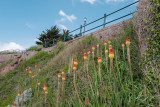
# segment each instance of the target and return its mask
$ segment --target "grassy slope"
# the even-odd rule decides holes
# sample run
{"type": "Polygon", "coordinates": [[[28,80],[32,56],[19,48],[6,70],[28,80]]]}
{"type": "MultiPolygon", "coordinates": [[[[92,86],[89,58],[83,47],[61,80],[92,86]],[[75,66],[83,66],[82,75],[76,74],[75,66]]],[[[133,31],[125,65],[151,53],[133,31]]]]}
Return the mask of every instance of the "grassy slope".
{"type": "MultiPolygon", "coordinates": [[[[149,90],[145,88],[143,80],[141,77],[139,66],[139,47],[137,37],[135,33],[132,24],[126,28],[123,34],[119,34],[117,39],[111,39],[113,47],[117,53],[117,64],[114,57],[114,70],[117,83],[118,84],[119,94],[117,93],[115,85],[111,71],[109,70],[109,74],[107,74],[106,64],[105,61],[104,46],[102,41],[92,36],[87,37],[74,45],[68,45],[63,49],[61,48],[65,46],[60,46],[54,50],[53,54],[49,54],[45,52],[40,52],[30,59],[21,63],[17,70],[14,70],[1,77],[0,78],[0,94],[5,93],[7,98],[6,100],[0,103],[0,107],[5,106],[9,104],[12,104],[17,94],[19,88],[22,92],[30,87],[33,89],[33,95],[32,100],[27,103],[31,106],[39,106],[39,104],[44,104],[44,97],[43,84],[47,83],[49,92],[47,96],[47,106],[56,106],[57,80],[58,80],[57,73],[58,73],[65,69],[66,73],[65,72],[66,77],[65,84],[65,96],[64,98],[65,102],[65,106],[69,107],[72,106],[77,107],[84,106],[84,98],[88,96],[89,100],[90,106],[100,106],[98,105],[105,106],[117,106],[120,104],[126,107],[130,105],[132,100],[132,86],[129,72],[129,68],[126,57],[126,62],[123,60],[121,43],[124,43],[126,38],[131,38],[131,53],[132,69],[134,76],[134,86],[135,102],[137,106],[144,106],[148,105],[151,106],[158,100],[152,99],[155,97],[151,95],[149,90]],[[97,45],[98,42],[100,45],[100,51],[102,56],[101,70],[103,81],[103,86],[100,85],[98,74],[98,69],[97,56],[95,51],[95,69],[93,65],[92,54],[89,60],[89,75],[90,83],[88,79],[88,75],[84,69],[84,65],[83,52],[90,50],[93,45],[97,45]],[[80,96],[81,104],[75,93],[73,81],[73,72],[68,73],[70,64],[71,66],[72,64],[70,60],[74,58],[78,59],[77,74],[77,80],[78,92],[80,96]],[[31,66],[31,70],[38,75],[33,80],[29,76],[28,72],[24,71],[27,65],[31,66]],[[37,99],[37,78],[41,81],[39,96],[37,99]],[[39,72],[38,69],[34,67],[35,63],[42,67],[42,71],[39,72]],[[97,89],[98,91],[100,97],[97,97],[97,89]],[[57,54],[60,49],[62,51],[57,55],[57,54]],[[30,86],[29,79],[32,81],[30,86]],[[120,97],[120,103],[118,98],[120,97]]],[[[62,97],[60,100],[60,106],[62,106],[62,97]]],[[[125,51],[125,56],[127,56],[126,53],[126,48],[125,51]]]]}

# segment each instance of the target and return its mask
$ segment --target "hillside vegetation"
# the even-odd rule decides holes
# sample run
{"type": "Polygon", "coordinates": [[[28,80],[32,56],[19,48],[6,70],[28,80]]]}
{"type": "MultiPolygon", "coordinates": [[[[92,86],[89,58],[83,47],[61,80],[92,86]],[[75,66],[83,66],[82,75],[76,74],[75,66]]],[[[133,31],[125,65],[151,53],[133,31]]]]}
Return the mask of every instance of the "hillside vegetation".
{"type": "Polygon", "coordinates": [[[44,107],[42,106],[51,107],[73,107],[81,107],[85,106],[94,107],[107,107],[111,106],[115,107],[140,106],[158,106],[159,102],[158,98],[153,89],[154,87],[146,85],[145,77],[141,71],[140,56],[138,38],[131,23],[130,25],[125,28],[124,33],[117,34],[117,38],[110,38],[111,44],[108,40],[106,45],[103,41],[93,36],[88,36],[74,44],[69,44],[65,45],[62,41],[58,44],[51,54],[43,51],[38,52],[35,56],[27,60],[22,61],[16,70],[11,71],[0,77],[0,94],[1,96],[0,107],[8,106],[9,107],[15,104],[20,106],[29,107],[44,107]],[[130,44],[126,43],[126,39],[129,40],[130,38],[130,44]],[[110,44],[114,50],[109,50],[110,44]],[[124,54],[122,43],[124,43],[124,54]]]}

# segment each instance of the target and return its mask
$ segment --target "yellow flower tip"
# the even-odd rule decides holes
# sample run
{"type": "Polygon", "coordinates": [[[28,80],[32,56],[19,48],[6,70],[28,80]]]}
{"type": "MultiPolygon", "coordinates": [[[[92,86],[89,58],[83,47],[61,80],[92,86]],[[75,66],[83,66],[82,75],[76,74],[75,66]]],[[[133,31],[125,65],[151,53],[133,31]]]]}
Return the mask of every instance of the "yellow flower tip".
{"type": "Polygon", "coordinates": [[[62,80],[65,80],[66,78],[66,76],[64,74],[62,77],[62,80]]]}
{"type": "Polygon", "coordinates": [[[111,40],[108,40],[109,45],[111,42],[111,40]]]}
{"type": "Polygon", "coordinates": [[[92,53],[94,53],[94,50],[92,50],[92,53]]]}
{"type": "Polygon", "coordinates": [[[62,75],[65,74],[65,70],[62,70],[62,75]]]}
{"type": "Polygon", "coordinates": [[[75,63],[73,66],[73,70],[76,70],[77,69],[77,65],[75,63]]]}
{"type": "Polygon", "coordinates": [[[95,46],[92,46],[92,50],[95,50],[95,46]]]}
{"type": "Polygon", "coordinates": [[[122,43],[122,47],[126,46],[124,45],[126,44],[122,43]]]}
{"type": "Polygon", "coordinates": [[[127,38],[126,41],[126,45],[130,45],[130,39],[127,38]]]}
{"type": "Polygon", "coordinates": [[[75,58],[74,60],[74,64],[76,64],[77,66],[78,62],[75,58]]]}
{"type": "Polygon", "coordinates": [[[48,94],[48,90],[45,90],[45,94],[48,94]]]}
{"type": "Polygon", "coordinates": [[[61,73],[58,73],[58,78],[60,78],[61,77],[61,73]]]}
{"type": "Polygon", "coordinates": [[[102,58],[100,57],[98,57],[98,63],[101,63],[102,62],[102,58]]]}
{"type": "Polygon", "coordinates": [[[97,44],[97,47],[99,47],[99,44],[97,44]]]}
{"type": "Polygon", "coordinates": [[[40,85],[40,82],[38,82],[38,85],[40,85]]]}
{"type": "Polygon", "coordinates": [[[108,53],[108,50],[105,50],[105,53],[108,53]]]}
{"type": "Polygon", "coordinates": [[[109,51],[109,56],[112,60],[114,57],[114,51],[115,50],[111,49],[109,51]]]}
{"type": "Polygon", "coordinates": [[[112,49],[112,45],[109,45],[109,50],[112,49]]]}
{"type": "Polygon", "coordinates": [[[104,41],[104,45],[107,45],[107,41],[104,41]]]}

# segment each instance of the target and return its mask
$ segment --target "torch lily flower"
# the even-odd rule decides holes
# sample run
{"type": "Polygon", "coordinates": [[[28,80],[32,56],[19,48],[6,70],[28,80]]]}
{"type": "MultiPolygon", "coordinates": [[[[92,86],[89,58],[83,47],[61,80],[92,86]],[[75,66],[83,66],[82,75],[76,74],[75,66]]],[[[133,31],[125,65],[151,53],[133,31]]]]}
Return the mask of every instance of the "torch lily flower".
{"type": "Polygon", "coordinates": [[[30,67],[29,68],[30,70],[30,67]]]}
{"type": "Polygon", "coordinates": [[[73,70],[76,70],[77,69],[77,65],[75,63],[73,66],[73,70]]]}
{"type": "Polygon", "coordinates": [[[58,73],[58,78],[60,78],[61,77],[61,73],[58,73]]]}
{"type": "Polygon", "coordinates": [[[40,82],[38,82],[38,85],[40,85],[40,82]]]}
{"type": "Polygon", "coordinates": [[[89,97],[85,97],[85,104],[87,107],[89,103],[88,98],[89,97]]]}
{"type": "Polygon", "coordinates": [[[34,78],[34,74],[32,74],[32,78],[34,78]]]}
{"type": "Polygon", "coordinates": [[[37,67],[37,64],[35,64],[35,67],[37,67]]]}
{"type": "Polygon", "coordinates": [[[95,50],[95,46],[92,46],[92,50],[95,50]]]}
{"type": "Polygon", "coordinates": [[[45,83],[44,86],[44,90],[47,90],[47,83],[45,83]]]}
{"type": "Polygon", "coordinates": [[[84,53],[84,59],[87,59],[87,55],[88,54],[84,53]]]}
{"type": "Polygon", "coordinates": [[[112,49],[112,45],[109,45],[109,50],[112,49]]]}
{"type": "Polygon", "coordinates": [[[87,54],[90,54],[90,51],[88,51],[87,54]]]}
{"type": "Polygon", "coordinates": [[[32,70],[29,70],[30,75],[32,72],[32,70]]]}
{"type": "Polygon", "coordinates": [[[102,58],[100,57],[98,57],[98,63],[102,62],[102,58]]]}
{"type": "Polygon", "coordinates": [[[48,94],[48,90],[45,90],[45,94],[48,94]]]}
{"type": "Polygon", "coordinates": [[[64,74],[62,77],[62,80],[65,80],[66,76],[64,74]]]}
{"type": "Polygon", "coordinates": [[[17,107],[17,105],[15,104],[13,104],[13,107],[17,107]]]}
{"type": "Polygon", "coordinates": [[[41,67],[39,67],[39,71],[41,71],[41,67]]]}
{"type": "Polygon", "coordinates": [[[77,66],[78,62],[75,58],[74,60],[74,64],[76,64],[77,66]]]}
{"type": "Polygon", "coordinates": [[[124,45],[126,44],[122,43],[122,47],[126,46],[124,45]]]}
{"type": "Polygon", "coordinates": [[[107,45],[107,41],[104,41],[104,45],[107,45]]]}
{"type": "Polygon", "coordinates": [[[65,70],[62,70],[62,74],[65,74],[65,70]]]}
{"type": "Polygon", "coordinates": [[[109,51],[109,56],[112,60],[114,57],[114,51],[115,50],[111,49],[109,51]]]}
{"type": "Polygon", "coordinates": [[[19,91],[18,94],[19,97],[21,95],[21,91],[19,91]]]}
{"type": "Polygon", "coordinates": [[[26,68],[26,72],[28,69],[29,68],[26,68]]]}
{"type": "Polygon", "coordinates": [[[108,40],[109,45],[111,42],[111,40],[108,40]]]}
{"type": "Polygon", "coordinates": [[[105,53],[108,53],[108,50],[105,50],[105,53]]]}
{"type": "Polygon", "coordinates": [[[126,41],[126,45],[129,44],[130,46],[130,39],[127,38],[126,41]]]}

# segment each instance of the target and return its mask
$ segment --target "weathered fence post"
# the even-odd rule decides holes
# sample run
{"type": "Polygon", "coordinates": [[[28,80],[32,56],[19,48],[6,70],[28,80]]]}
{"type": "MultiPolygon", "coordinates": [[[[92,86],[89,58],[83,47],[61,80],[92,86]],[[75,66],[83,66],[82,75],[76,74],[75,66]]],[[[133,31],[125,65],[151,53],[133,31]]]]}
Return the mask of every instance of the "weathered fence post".
{"type": "Polygon", "coordinates": [[[82,24],[80,27],[80,36],[82,36],[82,24]]]}
{"type": "Polygon", "coordinates": [[[65,35],[64,33],[64,43],[65,41],[66,33],[65,35]]]}
{"type": "Polygon", "coordinates": [[[46,40],[45,39],[45,49],[47,46],[46,40]]]}

